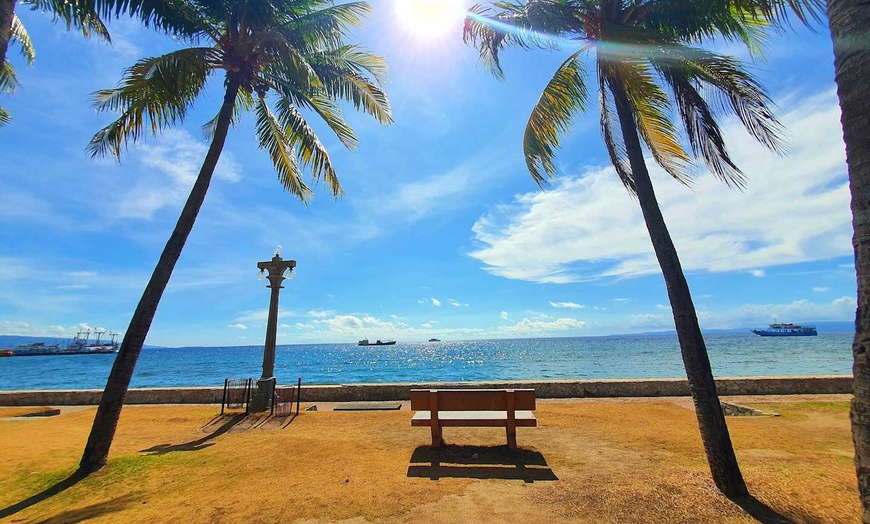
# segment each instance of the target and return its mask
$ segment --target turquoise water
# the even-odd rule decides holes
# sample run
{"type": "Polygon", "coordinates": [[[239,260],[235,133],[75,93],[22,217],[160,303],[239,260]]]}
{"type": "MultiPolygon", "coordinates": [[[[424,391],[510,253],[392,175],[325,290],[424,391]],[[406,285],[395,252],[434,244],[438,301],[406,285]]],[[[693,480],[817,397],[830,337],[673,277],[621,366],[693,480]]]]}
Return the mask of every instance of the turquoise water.
{"type": "MultiPolygon", "coordinates": [[[[291,383],[301,376],[305,384],[329,384],[458,381],[575,379],[676,378],[685,377],[676,336],[653,335],[604,337],[556,338],[399,343],[394,346],[361,347],[351,344],[292,345],[277,347],[275,374],[281,383],[291,383]]],[[[750,333],[705,335],[715,376],[807,375],[852,374],[851,333],[821,333],[816,337],[759,337],[750,333]]],[[[222,386],[224,378],[260,377],[263,347],[234,347],[147,348],[142,351],[131,385],[135,387],[222,386]]],[[[115,354],[0,358],[0,390],[33,389],[79,389],[104,387],[115,354]]]]}

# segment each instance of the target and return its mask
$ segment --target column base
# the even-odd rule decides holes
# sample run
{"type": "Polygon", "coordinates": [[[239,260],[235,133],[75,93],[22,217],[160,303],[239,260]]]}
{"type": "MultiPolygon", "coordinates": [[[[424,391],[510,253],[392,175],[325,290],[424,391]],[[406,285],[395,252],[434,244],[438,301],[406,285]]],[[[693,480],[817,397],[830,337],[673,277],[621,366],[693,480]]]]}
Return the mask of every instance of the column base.
{"type": "Polygon", "coordinates": [[[261,413],[270,410],[272,407],[273,394],[276,380],[273,376],[269,378],[260,378],[256,383],[255,389],[253,393],[249,411],[253,413],[261,413]]]}

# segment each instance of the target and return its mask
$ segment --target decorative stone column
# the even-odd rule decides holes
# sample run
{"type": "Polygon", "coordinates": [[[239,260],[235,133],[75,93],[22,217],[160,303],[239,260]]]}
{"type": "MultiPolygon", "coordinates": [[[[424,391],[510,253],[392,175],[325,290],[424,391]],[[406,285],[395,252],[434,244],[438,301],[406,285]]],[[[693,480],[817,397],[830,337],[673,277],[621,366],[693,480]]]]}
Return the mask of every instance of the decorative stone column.
{"type": "Polygon", "coordinates": [[[291,275],[293,270],[296,266],[296,260],[282,260],[281,255],[281,248],[279,245],[271,261],[258,262],[257,266],[260,270],[260,275],[265,277],[270,281],[267,287],[271,289],[270,302],[264,347],[262,374],[257,384],[251,406],[251,411],[257,413],[265,411],[270,407],[275,383],[274,371],[277,335],[278,315],[279,291],[283,288],[282,282],[291,275]]]}

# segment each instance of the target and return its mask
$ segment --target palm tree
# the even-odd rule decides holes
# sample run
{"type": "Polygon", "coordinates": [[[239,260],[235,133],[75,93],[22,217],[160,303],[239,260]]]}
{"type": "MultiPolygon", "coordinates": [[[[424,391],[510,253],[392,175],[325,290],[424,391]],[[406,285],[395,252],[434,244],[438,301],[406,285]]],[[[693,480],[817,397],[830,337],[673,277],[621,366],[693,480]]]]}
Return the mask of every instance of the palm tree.
{"type": "Polygon", "coordinates": [[[855,325],[856,331],[853,343],[853,396],[850,413],[855,454],[855,463],[862,508],[862,523],[870,524],[870,363],[867,356],[870,351],[870,118],[870,51],[866,44],[867,29],[870,25],[870,4],[854,0],[828,0],[827,9],[834,50],[835,79],[837,84],[852,199],[851,206],[853,217],[853,243],[857,275],[857,308],[855,325]]]}
{"type": "Polygon", "coordinates": [[[239,118],[242,111],[253,111],[259,146],[268,152],[283,188],[304,202],[313,194],[306,182],[302,170],[307,166],[314,181],[324,181],[336,198],[343,192],[331,159],[300,110],[310,110],[320,116],[346,147],[354,149],[358,139],[344,119],[336,100],[344,100],[386,125],[392,121],[389,102],[380,87],[386,71],[384,60],[344,41],[349,28],[360,24],[371,8],[363,1],[337,5],[329,0],[276,0],[272,2],[250,2],[243,0],[186,0],[165,4],[156,22],[162,28],[201,46],[185,48],[157,57],[143,59],[128,69],[118,88],[96,92],[97,108],[121,112],[119,118],[96,134],[89,145],[91,154],[118,156],[128,140],[137,140],[146,128],[155,133],[182,120],[211,75],[223,70],[224,98],[217,116],[206,125],[211,143],[194,186],[130,322],[109,377],[80,465],[81,472],[90,472],[105,465],[131,376],[161,297],[202,204],[231,125],[239,118]],[[274,111],[268,104],[274,98],[274,111]]]}
{"type": "Polygon", "coordinates": [[[602,135],[616,174],[638,202],[664,277],[704,446],[714,482],[727,497],[738,498],[748,494],[734,453],[687,281],[655,196],[644,156],[644,143],[655,162],[680,183],[690,185],[692,160],[701,158],[713,175],[730,187],[741,188],[746,180],[728,153],[716,116],[718,112],[733,112],[757,141],[774,151],[781,151],[780,126],[768,107],[770,100],[762,88],[736,60],[696,47],[704,38],[715,36],[741,41],[755,49],[762,20],[723,2],[693,2],[689,0],[602,0],[596,3],[573,0],[529,0],[523,3],[503,2],[488,6],[475,5],[467,15],[463,40],[476,46],[484,63],[499,77],[503,76],[498,54],[510,44],[526,48],[571,48],[571,54],[560,65],[533,108],[524,134],[524,153],[527,166],[535,181],[542,186],[557,173],[553,160],[561,138],[569,130],[573,116],[587,108],[588,94],[583,56],[594,52],[602,135]],[[679,115],[691,153],[686,151],[672,116],[679,115]],[[701,93],[711,94],[717,103],[711,106],[701,93]]]}
{"type": "Polygon", "coordinates": [[[862,523],[870,524],[870,363],[867,358],[870,347],[870,213],[870,121],[867,116],[870,112],[870,75],[870,49],[866,44],[867,29],[870,25],[870,4],[854,0],[827,0],[826,4],[820,0],[736,0],[745,10],[762,15],[780,28],[788,25],[788,15],[792,14],[805,23],[822,21],[825,7],[834,50],[835,81],[837,85],[851,194],[851,209],[853,217],[853,244],[857,277],[857,305],[853,346],[853,396],[850,409],[850,414],[855,454],[855,464],[862,509],[862,523]]]}

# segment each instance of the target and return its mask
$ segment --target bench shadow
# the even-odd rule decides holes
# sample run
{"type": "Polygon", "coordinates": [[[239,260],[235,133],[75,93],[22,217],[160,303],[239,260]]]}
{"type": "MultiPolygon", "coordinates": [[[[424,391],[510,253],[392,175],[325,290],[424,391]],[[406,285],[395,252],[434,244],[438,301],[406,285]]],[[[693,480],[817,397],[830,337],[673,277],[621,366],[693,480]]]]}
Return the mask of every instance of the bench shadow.
{"type": "Polygon", "coordinates": [[[513,450],[506,446],[475,446],[445,444],[438,448],[423,446],[416,448],[412,454],[406,477],[415,478],[428,478],[432,480],[443,478],[460,478],[522,480],[526,483],[532,483],[538,481],[554,481],[559,479],[548,466],[546,460],[540,452],[521,449],[513,450]]]}
{"type": "Polygon", "coordinates": [[[38,493],[29,497],[22,501],[2,509],[0,509],[0,519],[6,518],[47,499],[64,491],[75,485],[86,477],[87,473],[76,471],[66,478],[38,493]]]}
{"type": "Polygon", "coordinates": [[[247,417],[245,413],[228,416],[220,416],[213,419],[203,427],[206,428],[219,422],[222,418],[226,419],[216,430],[197,440],[179,444],[160,444],[146,449],[140,450],[140,453],[147,453],[157,455],[178,451],[197,451],[215,445],[210,441],[226,433],[241,422],[247,417]]]}

